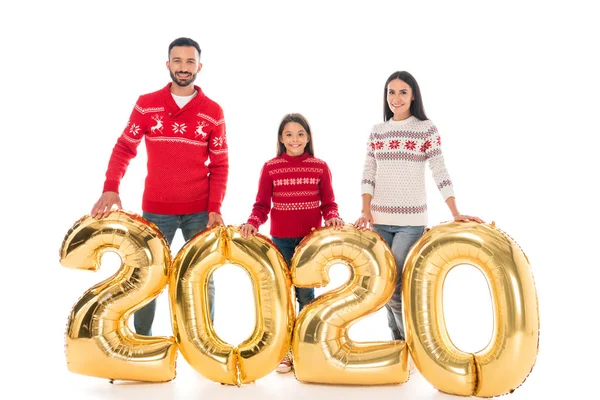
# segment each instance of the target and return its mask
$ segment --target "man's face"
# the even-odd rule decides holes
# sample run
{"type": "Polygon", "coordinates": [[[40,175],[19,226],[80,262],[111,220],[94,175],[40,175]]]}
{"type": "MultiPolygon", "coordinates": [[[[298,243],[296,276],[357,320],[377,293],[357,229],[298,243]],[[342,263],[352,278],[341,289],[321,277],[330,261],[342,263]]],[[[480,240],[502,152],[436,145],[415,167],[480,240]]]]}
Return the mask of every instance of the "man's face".
{"type": "Polygon", "coordinates": [[[182,87],[188,86],[194,82],[197,74],[203,66],[199,61],[199,56],[197,50],[192,46],[175,46],[171,50],[167,66],[170,72],[170,75],[174,83],[182,87]]]}

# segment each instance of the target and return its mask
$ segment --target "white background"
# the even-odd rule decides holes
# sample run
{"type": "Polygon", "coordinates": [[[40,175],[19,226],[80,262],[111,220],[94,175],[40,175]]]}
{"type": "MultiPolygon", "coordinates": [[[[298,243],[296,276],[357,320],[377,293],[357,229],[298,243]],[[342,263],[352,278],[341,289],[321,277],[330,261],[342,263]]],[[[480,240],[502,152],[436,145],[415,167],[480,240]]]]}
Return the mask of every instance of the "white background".
{"type": "MultiPolygon", "coordinates": [[[[383,82],[396,70],[409,70],[420,83],[427,116],[438,126],[460,211],[494,222],[517,241],[529,258],[536,283],[541,316],[540,350],[534,371],[511,398],[540,398],[554,394],[578,398],[597,398],[594,372],[598,355],[596,322],[598,266],[597,250],[597,167],[599,101],[598,20],[591,1],[411,2],[393,1],[351,2],[334,1],[264,2],[195,1],[191,2],[106,1],[101,3],[62,1],[3,2],[0,8],[0,65],[1,121],[2,253],[5,275],[1,294],[3,359],[2,390],[19,392],[17,398],[57,394],[79,398],[169,398],[255,397],[304,396],[449,399],[420,378],[400,386],[359,388],[300,384],[291,377],[272,374],[246,389],[223,387],[196,374],[180,356],[177,379],[167,384],[108,385],[106,381],[68,373],[63,351],[64,331],[71,307],[85,290],[117,270],[110,258],[97,273],[69,270],[59,265],[58,250],[64,236],[75,221],[89,212],[101,191],[109,155],[139,95],[162,88],[170,79],[165,65],[168,44],[178,36],[190,36],[200,43],[204,67],[195,82],[224,109],[230,152],[230,181],[222,211],[227,224],[242,224],[251,210],[261,165],[274,155],[278,122],[286,112],[302,112],[312,125],[316,155],[330,164],[336,196],[343,219],[352,223],[360,213],[360,182],[365,145],[371,125],[382,121],[383,82]]],[[[491,323],[486,283],[471,267],[462,267],[449,281],[446,313],[452,337],[464,350],[477,351],[486,344],[491,323]]],[[[248,280],[236,266],[217,271],[217,331],[227,340],[240,342],[251,329],[252,311],[248,280]]],[[[139,213],[146,162],[143,143],[122,182],[121,197],[126,210],[139,213]]],[[[356,340],[388,340],[385,314],[379,312],[352,327],[356,340]]],[[[428,174],[429,227],[450,219],[450,215],[428,174]]],[[[154,334],[170,335],[168,299],[161,294],[154,334]]],[[[348,272],[337,266],[334,275],[339,283],[348,272]]],[[[180,235],[172,246],[175,255],[182,243],[180,235]]],[[[268,224],[260,232],[268,235],[268,224]]]]}

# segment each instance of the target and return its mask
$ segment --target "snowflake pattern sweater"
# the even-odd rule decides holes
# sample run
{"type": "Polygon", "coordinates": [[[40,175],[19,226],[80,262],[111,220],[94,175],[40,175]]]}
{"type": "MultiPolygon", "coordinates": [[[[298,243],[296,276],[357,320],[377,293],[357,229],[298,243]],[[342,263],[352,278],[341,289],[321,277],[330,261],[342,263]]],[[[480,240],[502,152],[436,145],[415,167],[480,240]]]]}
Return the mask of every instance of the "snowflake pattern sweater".
{"type": "Polygon", "coordinates": [[[371,211],[375,224],[402,226],[427,226],[427,211],[425,181],[425,163],[429,164],[434,180],[444,200],[454,195],[452,182],[446,169],[442,153],[440,137],[437,128],[430,120],[422,121],[413,116],[401,121],[389,120],[374,126],[369,138],[362,180],[362,194],[372,194],[371,211]]]}
{"type": "Polygon", "coordinates": [[[169,85],[156,92],[140,96],[132,112],[126,127],[116,143],[109,161],[104,187],[104,191],[118,191],[120,182],[125,173],[130,160],[136,155],[139,144],[144,137],[147,151],[147,174],[142,203],[142,209],[147,212],[172,215],[194,213],[204,211],[219,212],[225,193],[228,175],[228,154],[225,125],[222,109],[219,105],[205,96],[199,87],[195,86],[197,93],[183,108],[179,108],[172,96],[169,85]]]}
{"type": "Polygon", "coordinates": [[[261,172],[257,197],[250,217],[247,222],[257,228],[266,222],[270,211],[271,215],[271,227],[270,232],[272,236],[282,238],[293,238],[304,237],[314,228],[322,227],[322,219],[339,218],[338,207],[335,201],[330,170],[325,162],[312,156],[306,151],[303,155],[295,157],[290,156],[285,153],[265,163],[261,172]]]}

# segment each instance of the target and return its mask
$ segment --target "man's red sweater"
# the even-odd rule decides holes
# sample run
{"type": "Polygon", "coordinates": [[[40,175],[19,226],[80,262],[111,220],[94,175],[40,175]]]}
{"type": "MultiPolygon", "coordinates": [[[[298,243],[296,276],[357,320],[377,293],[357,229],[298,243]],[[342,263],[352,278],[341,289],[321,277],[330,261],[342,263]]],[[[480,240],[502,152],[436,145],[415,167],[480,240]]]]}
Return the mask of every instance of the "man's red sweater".
{"type": "Polygon", "coordinates": [[[322,219],[339,218],[338,207],[335,201],[330,170],[325,162],[312,156],[307,151],[303,155],[295,157],[284,154],[265,163],[262,169],[257,196],[251,215],[247,222],[257,228],[267,220],[270,211],[271,221],[270,232],[272,236],[282,238],[296,238],[306,236],[311,230],[322,226],[322,219]]]}
{"type": "Polygon", "coordinates": [[[196,85],[197,95],[180,109],[172,97],[170,84],[156,92],[140,96],[132,112],[127,125],[114,147],[107,169],[104,191],[118,191],[120,182],[125,173],[130,160],[136,155],[139,144],[144,137],[147,153],[147,174],[141,209],[150,213],[177,215],[206,211],[219,213],[226,189],[228,174],[228,155],[225,125],[222,109],[218,104],[211,100],[196,85]]]}

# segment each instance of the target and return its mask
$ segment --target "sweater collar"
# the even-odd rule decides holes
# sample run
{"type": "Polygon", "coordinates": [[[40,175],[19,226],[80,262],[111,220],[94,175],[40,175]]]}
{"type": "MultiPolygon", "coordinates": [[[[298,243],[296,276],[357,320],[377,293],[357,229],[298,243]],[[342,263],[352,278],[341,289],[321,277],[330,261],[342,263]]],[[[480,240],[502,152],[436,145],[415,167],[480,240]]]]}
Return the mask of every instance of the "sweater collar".
{"type": "Polygon", "coordinates": [[[403,120],[396,121],[391,118],[387,121],[390,125],[395,126],[402,126],[414,121],[417,118],[413,116],[415,115],[410,115],[409,117],[403,120]]]}
{"type": "Polygon", "coordinates": [[[175,115],[183,110],[194,107],[204,101],[205,96],[200,87],[194,85],[194,87],[197,92],[196,96],[189,101],[181,110],[174,99],[170,90],[171,86],[174,82],[169,82],[163,89],[163,97],[166,105],[169,111],[174,115],[175,115]]]}
{"type": "Polygon", "coordinates": [[[289,162],[296,163],[301,162],[305,160],[310,157],[310,153],[306,150],[302,155],[298,156],[291,156],[284,152],[280,157],[284,159],[289,162]]]}

